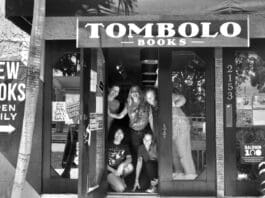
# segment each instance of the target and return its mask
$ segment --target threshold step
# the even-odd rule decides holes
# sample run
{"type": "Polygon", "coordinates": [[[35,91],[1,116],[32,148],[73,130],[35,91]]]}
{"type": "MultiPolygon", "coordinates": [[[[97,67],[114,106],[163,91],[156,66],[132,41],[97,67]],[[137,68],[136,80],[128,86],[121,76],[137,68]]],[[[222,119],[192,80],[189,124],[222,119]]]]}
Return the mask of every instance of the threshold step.
{"type": "Polygon", "coordinates": [[[39,197],[44,198],[78,198],[78,195],[76,194],[41,194],[41,196],[39,197]]]}
{"type": "Polygon", "coordinates": [[[158,193],[139,193],[131,192],[133,193],[128,192],[122,193],[113,193],[115,192],[111,193],[113,192],[107,194],[107,198],[126,198],[124,197],[128,198],[126,197],[139,198],[146,198],[144,197],[151,198],[158,198],[160,197],[158,193]]]}

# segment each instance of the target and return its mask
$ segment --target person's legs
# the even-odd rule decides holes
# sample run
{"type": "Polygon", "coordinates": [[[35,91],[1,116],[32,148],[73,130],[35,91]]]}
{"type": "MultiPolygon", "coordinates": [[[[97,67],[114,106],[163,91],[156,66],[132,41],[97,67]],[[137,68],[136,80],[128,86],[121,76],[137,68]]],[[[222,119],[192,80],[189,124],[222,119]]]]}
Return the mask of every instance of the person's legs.
{"type": "Polygon", "coordinates": [[[182,173],[183,175],[183,170],[182,166],[180,162],[179,152],[177,148],[177,146],[178,142],[174,139],[172,141],[172,148],[173,164],[173,173],[177,174],[181,174],[182,173]]]}
{"type": "Polygon", "coordinates": [[[196,175],[195,165],[194,164],[191,152],[190,134],[190,131],[182,131],[180,134],[178,139],[177,140],[177,151],[178,149],[181,164],[184,170],[185,175],[196,175]]]}
{"type": "Polygon", "coordinates": [[[154,160],[150,160],[146,162],[143,163],[145,163],[145,167],[149,180],[149,185],[150,185],[149,189],[146,190],[146,192],[153,193],[157,191],[157,187],[156,187],[158,183],[158,162],[154,160]]]}
{"type": "Polygon", "coordinates": [[[134,169],[132,164],[128,164],[125,168],[124,166],[123,175],[124,177],[125,175],[125,177],[133,172],[134,169]]]}
{"type": "Polygon", "coordinates": [[[70,171],[74,164],[76,166],[74,163],[74,159],[76,154],[76,144],[78,139],[78,135],[77,131],[76,131],[72,129],[70,129],[70,144],[69,149],[68,153],[69,152],[65,162],[65,166],[64,170],[62,174],[62,177],[69,178],[70,178],[70,171]]]}
{"type": "Polygon", "coordinates": [[[154,160],[150,160],[146,162],[144,162],[146,171],[149,179],[150,181],[154,179],[157,179],[158,177],[158,162],[154,160]]]}
{"type": "Polygon", "coordinates": [[[131,129],[130,133],[131,137],[130,139],[132,148],[131,153],[132,155],[133,165],[136,166],[137,158],[137,154],[139,146],[142,144],[142,140],[144,135],[144,132],[142,131],[136,131],[132,129],[131,129]]]}
{"type": "Polygon", "coordinates": [[[64,168],[66,166],[68,157],[69,155],[71,144],[71,133],[69,128],[67,135],[67,138],[64,150],[62,161],[62,167],[64,168]]]}
{"type": "Polygon", "coordinates": [[[112,173],[109,173],[107,177],[107,180],[113,190],[117,192],[124,192],[126,188],[126,185],[123,179],[122,178],[117,176],[112,173]]]}

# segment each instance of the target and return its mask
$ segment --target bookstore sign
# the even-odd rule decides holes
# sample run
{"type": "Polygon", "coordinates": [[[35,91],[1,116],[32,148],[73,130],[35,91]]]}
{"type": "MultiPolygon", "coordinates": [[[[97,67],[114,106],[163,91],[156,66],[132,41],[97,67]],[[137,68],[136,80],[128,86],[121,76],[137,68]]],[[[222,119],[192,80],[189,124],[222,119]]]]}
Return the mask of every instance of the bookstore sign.
{"type": "Polygon", "coordinates": [[[0,133],[3,134],[12,133],[21,128],[21,123],[23,115],[24,109],[24,103],[26,95],[25,72],[22,68],[23,64],[19,61],[0,61],[0,133]]]}
{"type": "Polygon", "coordinates": [[[249,25],[248,18],[231,20],[192,20],[188,21],[184,20],[175,20],[143,21],[126,21],[126,19],[118,21],[109,21],[104,20],[100,21],[90,20],[87,18],[78,18],[77,23],[77,47],[80,48],[116,47],[249,47],[249,25]]]}

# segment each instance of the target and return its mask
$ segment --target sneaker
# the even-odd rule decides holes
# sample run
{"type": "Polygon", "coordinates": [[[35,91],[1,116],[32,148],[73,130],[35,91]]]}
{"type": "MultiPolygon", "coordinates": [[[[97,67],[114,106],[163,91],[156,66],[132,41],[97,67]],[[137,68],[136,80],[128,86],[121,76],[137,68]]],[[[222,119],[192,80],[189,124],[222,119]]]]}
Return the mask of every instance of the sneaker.
{"type": "Polygon", "coordinates": [[[184,179],[188,180],[192,180],[197,179],[195,178],[199,175],[195,174],[186,174],[184,177],[184,179]]]}
{"type": "Polygon", "coordinates": [[[157,193],[157,187],[156,186],[152,186],[145,191],[148,193],[157,193]]]}

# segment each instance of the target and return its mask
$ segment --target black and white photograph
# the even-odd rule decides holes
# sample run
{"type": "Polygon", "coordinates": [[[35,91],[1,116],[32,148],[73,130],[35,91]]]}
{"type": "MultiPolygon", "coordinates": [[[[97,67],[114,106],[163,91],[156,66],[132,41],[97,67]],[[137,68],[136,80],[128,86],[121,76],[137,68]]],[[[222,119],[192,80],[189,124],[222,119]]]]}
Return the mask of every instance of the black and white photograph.
{"type": "Polygon", "coordinates": [[[265,0],[85,0],[0,0],[0,183],[0,198],[184,198],[220,198],[233,197],[238,198],[265,197],[265,0]]]}

